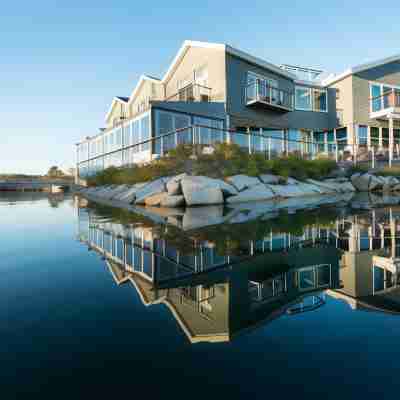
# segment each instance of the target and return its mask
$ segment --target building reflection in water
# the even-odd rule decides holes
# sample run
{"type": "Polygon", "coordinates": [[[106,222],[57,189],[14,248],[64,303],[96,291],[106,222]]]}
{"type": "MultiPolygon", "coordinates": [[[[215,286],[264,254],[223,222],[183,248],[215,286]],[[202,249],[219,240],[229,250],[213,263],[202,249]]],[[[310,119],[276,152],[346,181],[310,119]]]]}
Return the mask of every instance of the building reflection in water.
{"type": "MultiPolygon", "coordinates": [[[[191,247],[183,247],[162,237],[157,227],[140,224],[127,224],[104,217],[79,203],[78,210],[78,239],[101,255],[118,285],[129,282],[134,286],[144,305],[148,306],[162,303],[167,306],[183,331],[192,343],[206,341],[210,342],[229,341],[239,334],[280,317],[315,310],[323,306],[330,297],[345,301],[354,309],[396,313],[400,312],[400,298],[398,272],[400,260],[397,217],[400,213],[400,209],[379,209],[355,215],[349,212],[333,219],[329,223],[304,225],[300,234],[286,233],[283,225],[280,232],[272,231],[261,238],[241,241],[235,252],[221,252],[212,240],[206,240],[203,235],[190,234],[191,247]]],[[[240,229],[239,225],[231,229],[240,229]]]]}

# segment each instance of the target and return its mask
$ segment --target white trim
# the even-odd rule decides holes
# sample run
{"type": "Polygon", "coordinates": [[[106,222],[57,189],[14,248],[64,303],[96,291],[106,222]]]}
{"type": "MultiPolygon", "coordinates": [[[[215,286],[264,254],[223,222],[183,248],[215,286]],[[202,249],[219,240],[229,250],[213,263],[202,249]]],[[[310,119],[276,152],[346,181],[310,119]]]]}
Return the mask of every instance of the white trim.
{"type": "Polygon", "coordinates": [[[117,97],[114,97],[111,104],[105,117],[105,122],[108,122],[108,120],[116,103],[122,104],[126,107],[128,104],[128,102],[126,102],[121,99],[117,97]]]}
{"type": "Polygon", "coordinates": [[[387,64],[400,60],[400,54],[396,55],[377,60],[373,62],[366,63],[347,69],[343,73],[329,77],[322,81],[323,85],[326,86],[331,85],[349,76],[363,71],[381,66],[387,64]]]}

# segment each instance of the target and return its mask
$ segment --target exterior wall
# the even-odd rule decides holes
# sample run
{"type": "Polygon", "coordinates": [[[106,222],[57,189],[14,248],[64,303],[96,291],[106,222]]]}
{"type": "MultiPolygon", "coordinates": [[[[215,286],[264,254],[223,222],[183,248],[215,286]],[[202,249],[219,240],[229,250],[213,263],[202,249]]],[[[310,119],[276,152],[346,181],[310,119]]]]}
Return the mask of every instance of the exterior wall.
{"type": "Polygon", "coordinates": [[[347,126],[350,142],[356,131],[356,125],[367,125],[371,127],[377,127],[388,128],[388,121],[382,120],[370,119],[370,88],[369,84],[371,81],[400,86],[400,62],[397,61],[351,75],[338,82],[334,83],[331,88],[339,90],[339,97],[337,101],[337,109],[343,109],[343,125],[347,126]]]}
{"type": "Polygon", "coordinates": [[[225,80],[225,52],[221,49],[202,48],[196,47],[190,47],[177,67],[172,76],[165,84],[166,99],[167,98],[174,95],[178,92],[178,81],[193,81],[194,74],[194,70],[202,67],[206,67],[208,71],[208,81],[206,86],[211,87],[211,100],[213,101],[224,102],[226,97],[225,80]]]}
{"type": "Polygon", "coordinates": [[[149,100],[164,100],[164,86],[161,82],[157,83],[149,80],[145,80],[142,84],[140,89],[138,93],[134,99],[130,102],[128,107],[129,109],[129,117],[131,118],[135,116],[141,112],[149,107],[149,100]],[[138,107],[143,107],[140,112],[138,107]]]}
{"type": "Polygon", "coordinates": [[[342,110],[342,117],[343,121],[342,126],[346,126],[353,123],[353,76],[350,76],[336,83],[331,86],[331,90],[335,91],[336,103],[336,108],[338,111],[342,110]]]}
{"type": "Polygon", "coordinates": [[[247,83],[247,72],[249,71],[275,79],[278,83],[279,88],[294,93],[295,87],[295,83],[289,79],[276,73],[254,65],[237,57],[227,54],[227,101],[226,108],[231,120],[231,127],[237,126],[245,126],[280,129],[286,129],[290,128],[297,129],[333,129],[336,125],[335,90],[328,90],[328,112],[296,111],[286,112],[271,110],[261,106],[246,106],[245,90],[247,83]]]}
{"type": "Polygon", "coordinates": [[[112,128],[113,126],[114,120],[118,120],[119,121],[122,117],[126,117],[127,112],[126,111],[126,105],[120,102],[115,101],[110,114],[108,117],[107,122],[107,128],[112,128]]]}

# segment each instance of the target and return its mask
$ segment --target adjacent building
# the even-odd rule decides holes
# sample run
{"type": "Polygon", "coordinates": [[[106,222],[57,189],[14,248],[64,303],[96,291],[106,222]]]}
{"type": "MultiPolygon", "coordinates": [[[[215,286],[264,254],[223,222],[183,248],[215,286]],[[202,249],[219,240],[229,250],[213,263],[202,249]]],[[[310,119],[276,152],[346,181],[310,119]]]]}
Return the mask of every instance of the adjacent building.
{"type": "Polygon", "coordinates": [[[376,145],[377,151],[387,148],[393,152],[400,140],[400,55],[353,68],[339,75],[329,75],[319,70],[288,65],[276,65],[225,44],[185,41],[162,78],[143,75],[130,95],[126,97],[118,96],[114,98],[105,118],[105,126],[95,135],[88,137],[77,145],[78,177],[84,178],[110,166],[118,166],[148,162],[163,156],[171,149],[182,143],[198,144],[207,146],[217,142],[227,142],[236,143],[250,152],[264,152],[269,158],[282,154],[296,153],[309,157],[321,154],[339,159],[358,151],[362,147],[369,148],[376,145]]]}

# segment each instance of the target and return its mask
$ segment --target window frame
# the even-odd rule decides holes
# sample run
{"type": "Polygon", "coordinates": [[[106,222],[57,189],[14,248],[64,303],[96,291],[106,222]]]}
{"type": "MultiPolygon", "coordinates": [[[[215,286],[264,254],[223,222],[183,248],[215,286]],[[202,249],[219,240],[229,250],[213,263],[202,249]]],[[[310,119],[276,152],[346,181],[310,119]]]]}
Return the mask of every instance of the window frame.
{"type": "Polygon", "coordinates": [[[323,113],[327,113],[329,112],[328,103],[328,92],[327,88],[317,88],[309,86],[304,86],[297,84],[299,85],[295,85],[294,100],[295,104],[294,105],[294,109],[298,111],[318,112],[323,113]],[[307,90],[311,99],[310,100],[310,108],[306,108],[298,107],[297,104],[297,91],[300,90],[307,90]],[[316,107],[314,95],[315,92],[324,93],[325,93],[326,103],[326,109],[317,109],[316,107]]]}

